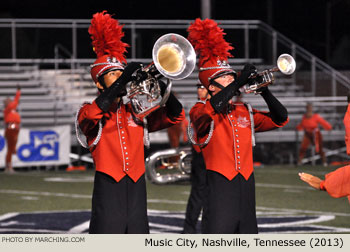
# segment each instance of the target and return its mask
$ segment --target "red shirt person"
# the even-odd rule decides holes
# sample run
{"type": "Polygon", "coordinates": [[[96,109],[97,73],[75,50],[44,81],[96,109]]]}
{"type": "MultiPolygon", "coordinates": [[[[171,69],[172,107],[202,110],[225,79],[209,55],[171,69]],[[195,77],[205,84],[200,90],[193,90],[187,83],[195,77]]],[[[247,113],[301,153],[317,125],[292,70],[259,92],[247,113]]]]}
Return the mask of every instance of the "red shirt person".
{"type": "Polygon", "coordinates": [[[7,152],[5,160],[5,172],[11,173],[14,171],[12,165],[12,155],[16,153],[16,145],[18,140],[18,136],[20,128],[21,117],[17,111],[17,107],[19,103],[21,93],[20,88],[17,88],[16,94],[13,100],[7,98],[4,102],[4,106],[5,108],[3,112],[4,113],[5,129],[5,137],[7,144],[7,152]]]}
{"type": "Polygon", "coordinates": [[[255,73],[256,69],[253,65],[247,64],[238,76],[227,62],[227,58],[232,55],[227,52],[232,48],[223,38],[223,30],[212,20],[208,19],[204,20],[197,19],[189,28],[189,39],[200,54],[199,67],[199,78],[201,82],[208,90],[211,96],[211,100],[199,101],[191,108],[190,117],[197,138],[197,142],[201,147],[207,171],[207,181],[209,189],[208,206],[203,213],[203,218],[207,221],[201,225],[204,233],[258,233],[255,206],[255,185],[253,171],[252,147],[254,146],[254,131],[258,132],[270,130],[284,126],[288,121],[287,111],[284,107],[272,94],[267,88],[260,90],[262,96],[269,108],[270,112],[264,112],[253,109],[250,105],[240,102],[236,103],[232,102],[232,97],[240,94],[239,89],[248,83],[251,74],[255,73]]]}
{"type": "MultiPolygon", "coordinates": [[[[336,198],[343,197],[347,196],[350,204],[350,166],[347,165],[325,175],[325,179],[323,180],[317,177],[307,173],[299,173],[300,179],[304,181],[314,188],[320,190],[328,191],[327,192],[330,196],[336,198]]],[[[349,141],[350,131],[350,95],[348,95],[348,103],[347,110],[344,117],[343,121],[345,129],[345,141],[347,150],[347,154],[350,155],[350,145],[349,141]]]]}
{"type": "MultiPolygon", "coordinates": [[[[93,40],[93,45],[98,58],[91,66],[91,76],[100,92],[97,98],[91,103],[83,104],[77,114],[76,129],[79,142],[90,150],[96,169],[92,202],[92,208],[89,233],[149,233],[147,210],[144,157],[144,128],[147,127],[150,132],[166,128],[180,122],[184,119],[184,111],[181,104],[171,92],[164,107],[152,112],[147,118],[147,126],[133,115],[131,104],[124,104],[122,97],[126,95],[126,84],[130,81],[133,74],[141,68],[141,64],[133,62],[125,66],[126,60],[123,54],[127,45],[120,40],[123,35],[119,22],[104,12],[93,15],[89,32],[93,40]],[[83,139],[82,135],[86,137],[86,143],[83,139]]],[[[167,87],[161,82],[162,95],[167,87]]]]}
{"type": "Polygon", "coordinates": [[[295,128],[298,130],[304,130],[304,136],[300,148],[298,160],[298,165],[300,165],[308,147],[311,144],[315,145],[315,149],[316,153],[320,153],[323,163],[326,167],[327,163],[325,154],[323,148],[322,135],[320,131],[319,126],[320,125],[326,130],[331,130],[332,128],[331,124],[320,116],[319,114],[313,112],[313,108],[311,103],[308,103],[306,107],[306,112],[303,116],[302,120],[299,125],[295,128]]]}

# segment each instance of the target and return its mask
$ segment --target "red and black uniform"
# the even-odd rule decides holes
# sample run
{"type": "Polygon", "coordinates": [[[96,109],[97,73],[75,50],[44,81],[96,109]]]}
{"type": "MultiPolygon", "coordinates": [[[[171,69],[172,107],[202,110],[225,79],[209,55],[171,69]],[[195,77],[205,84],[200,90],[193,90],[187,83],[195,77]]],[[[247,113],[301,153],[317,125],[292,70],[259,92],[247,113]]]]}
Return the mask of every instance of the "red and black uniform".
{"type": "Polygon", "coordinates": [[[325,154],[323,150],[323,146],[322,135],[319,128],[319,124],[326,130],[331,130],[332,128],[331,124],[324,119],[318,114],[314,113],[311,117],[307,117],[305,114],[302,119],[302,120],[299,125],[296,126],[297,130],[304,130],[304,136],[300,147],[298,163],[300,164],[302,159],[304,156],[308,147],[311,144],[315,145],[315,149],[316,153],[320,153],[323,163],[326,164],[326,159],[325,154]]]}
{"type": "MultiPolygon", "coordinates": [[[[124,35],[120,23],[104,11],[94,14],[89,29],[94,49],[97,55],[97,59],[91,66],[91,76],[100,92],[97,98],[90,104],[83,105],[77,114],[76,127],[78,140],[84,147],[88,147],[92,155],[96,169],[92,201],[92,208],[89,233],[149,233],[149,228],[147,214],[147,207],[144,158],[144,129],[153,132],[176,124],[184,119],[184,111],[181,104],[171,92],[165,106],[147,116],[147,123],[134,119],[131,105],[122,103],[122,97],[127,94],[126,85],[133,80],[132,76],[142,70],[142,64],[135,62],[127,63],[124,54],[128,45],[120,40],[124,35]],[[85,135],[86,141],[81,138],[81,133],[85,135]]],[[[164,95],[166,85],[160,81],[161,94],[164,95]]]]}
{"type": "Polygon", "coordinates": [[[11,166],[12,157],[13,156],[11,155],[16,153],[16,145],[17,143],[20,126],[21,119],[19,114],[17,111],[17,106],[18,106],[21,93],[20,89],[18,89],[15,96],[14,100],[9,103],[8,103],[3,112],[4,113],[5,129],[5,136],[7,144],[6,165],[6,167],[11,166]]]}
{"type": "Polygon", "coordinates": [[[202,147],[202,151],[208,172],[209,196],[208,210],[203,213],[208,216],[205,233],[257,233],[257,227],[255,209],[255,190],[253,170],[252,141],[252,123],[256,132],[268,131],[279,127],[283,127],[288,121],[288,119],[278,124],[271,119],[270,113],[260,111],[253,109],[253,123],[251,119],[250,113],[246,105],[239,103],[228,104],[224,111],[219,113],[216,112],[209,101],[205,103],[198,102],[191,110],[190,116],[198,136],[198,141],[203,142],[208,136],[211,122],[214,121],[214,128],[211,139],[207,145],[202,147]]]}
{"type": "MultiPolygon", "coordinates": [[[[130,104],[119,104],[113,103],[107,112],[103,112],[95,102],[91,104],[85,104],[80,110],[78,116],[79,127],[87,138],[88,145],[92,145],[97,136],[100,120],[103,126],[101,135],[97,144],[90,149],[96,169],[92,214],[90,226],[90,233],[149,233],[148,226],[146,196],[144,173],[145,173],[143,140],[144,132],[143,124],[135,120],[133,116],[130,104]]],[[[178,123],[184,119],[184,111],[175,116],[169,116],[165,107],[151,113],[148,117],[148,130],[151,132],[162,129],[178,123]]]]}
{"type": "MultiPolygon", "coordinates": [[[[95,140],[100,120],[102,120],[103,127],[101,137],[97,145],[90,149],[97,171],[105,173],[111,176],[118,182],[127,174],[135,183],[145,172],[143,151],[144,147],[143,140],[144,133],[143,124],[134,119],[130,103],[126,104],[120,103],[119,106],[114,102],[108,112],[103,112],[94,102],[91,104],[85,104],[80,110],[78,118],[80,127],[87,139],[89,146],[95,140]]],[[[166,107],[158,110],[152,113],[148,116],[148,131],[152,132],[163,129],[181,122],[184,118],[184,111],[175,117],[171,117],[167,116],[166,107]]]]}
{"type": "Polygon", "coordinates": [[[252,81],[252,75],[258,73],[254,65],[246,64],[238,76],[228,63],[228,57],[232,56],[229,51],[234,48],[224,38],[225,34],[215,21],[210,19],[202,20],[198,19],[188,27],[190,41],[200,55],[199,62],[199,81],[210,91],[211,98],[205,102],[199,102],[190,110],[190,118],[194,128],[198,143],[202,145],[201,149],[203,154],[207,171],[207,181],[209,189],[208,206],[204,211],[203,215],[202,232],[207,233],[258,233],[255,206],[255,187],[253,171],[253,159],[252,151],[254,131],[265,131],[284,126],[288,121],[288,114],[285,108],[272,94],[266,87],[259,90],[269,109],[270,113],[254,110],[248,105],[241,103],[231,103],[233,96],[240,96],[240,88],[252,81]]]}

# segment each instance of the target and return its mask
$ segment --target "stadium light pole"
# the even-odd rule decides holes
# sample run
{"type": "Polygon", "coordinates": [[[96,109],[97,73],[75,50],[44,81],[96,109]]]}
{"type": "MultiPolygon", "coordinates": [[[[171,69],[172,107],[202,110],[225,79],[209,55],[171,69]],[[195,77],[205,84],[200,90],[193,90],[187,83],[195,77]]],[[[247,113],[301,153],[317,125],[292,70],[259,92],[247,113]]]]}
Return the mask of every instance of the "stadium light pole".
{"type": "Polygon", "coordinates": [[[201,15],[202,19],[211,18],[211,0],[201,0],[201,15]]]}

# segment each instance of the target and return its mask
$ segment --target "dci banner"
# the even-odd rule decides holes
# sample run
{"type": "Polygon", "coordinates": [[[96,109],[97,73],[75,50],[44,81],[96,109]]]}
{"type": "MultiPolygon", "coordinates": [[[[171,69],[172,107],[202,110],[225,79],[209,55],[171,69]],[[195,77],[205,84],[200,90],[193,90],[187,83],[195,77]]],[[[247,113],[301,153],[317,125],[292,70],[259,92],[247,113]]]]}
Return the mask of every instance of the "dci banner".
{"type": "MultiPolygon", "coordinates": [[[[35,128],[31,129],[27,128],[21,128],[18,139],[17,146],[17,154],[12,155],[12,161],[13,167],[18,167],[48,165],[58,165],[69,164],[69,156],[71,144],[70,142],[71,134],[71,129],[69,125],[61,126],[46,128],[35,128]]],[[[0,129],[0,167],[5,167],[5,159],[7,151],[6,140],[4,136],[4,130],[0,129]]]]}

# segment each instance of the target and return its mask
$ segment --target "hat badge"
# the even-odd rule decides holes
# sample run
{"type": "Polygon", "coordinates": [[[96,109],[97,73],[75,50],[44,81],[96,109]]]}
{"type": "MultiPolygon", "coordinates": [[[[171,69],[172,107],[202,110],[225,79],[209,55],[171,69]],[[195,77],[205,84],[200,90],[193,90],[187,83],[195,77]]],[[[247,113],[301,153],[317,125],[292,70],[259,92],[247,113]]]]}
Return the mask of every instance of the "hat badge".
{"type": "Polygon", "coordinates": [[[227,67],[228,65],[227,61],[226,60],[220,61],[222,60],[217,60],[217,65],[220,66],[227,67]]]}
{"type": "Polygon", "coordinates": [[[107,60],[107,62],[112,63],[116,63],[117,61],[118,60],[114,57],[110,57],[112,58],[108,57],[107,60]]]}

